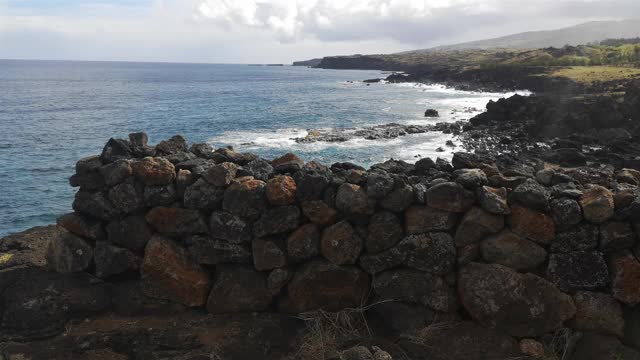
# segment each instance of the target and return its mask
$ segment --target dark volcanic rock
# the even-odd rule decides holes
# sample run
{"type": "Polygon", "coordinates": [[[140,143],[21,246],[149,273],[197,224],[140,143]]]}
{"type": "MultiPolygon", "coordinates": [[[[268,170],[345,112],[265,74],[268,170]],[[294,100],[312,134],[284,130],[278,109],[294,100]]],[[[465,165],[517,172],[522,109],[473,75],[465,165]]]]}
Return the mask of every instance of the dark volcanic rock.
{"type": "Polygon", "coordinates": [[[236,265],[224,265],[217,268],[215,279],[214,283],[207,301],[207,309],[210,313],[219,314],[241,312],[263,311],[267,309],[272,302],[274,294],[267,286],[267,274],[263,272],[259,272],[247,267],[236,265]]]}
{"type": "Polygon", "coordinates": [[[241,218],[235,215],[222,211],[216,211],[211,214],[209,225],[210,232],[213,238],[224,240],[235,244],[248,243],[252,240],[252,232],[250,224],[249,224],[241,218]]]}
{"type": "Polygon", "coordinates": [[[176,154],[189,151],[186,140],[180,135],[175,135],[169,139],[161,141],[156,147],[156,149],[160,154],[165,155],[169,155],[176,154]]]}
{"type": "Polygon", "coordinates": [[[368,235],[365,242],[365,249],[370,253],[375,253],[383,251],[392,247],[398,243],[403,238],[404,234],[402,222],[398,216],[389,212],[380,212],[372,216],[368,228],[368,235]]]}
{"type": "Polygon", "coordinates": [[[236,244],[221,240],[217,240],[204,236],[193,236],[186,239],[186,244],[190,255],[193,260],[199,264],[208,265],[214,265],[230,263],[233,264],[252,264],[253,258],[250,247],[245,244],[236,244]]]}
{"type": "Polygon", "coordinates": [[[436,231],[447,231],[453,229],[457,221],[457,216],[455,213],[443,211],[424,206],[414,206],[405,211],[405,229],[407,235],[420,234],[436,231]]]}
{"type": "Polygon", "coordinates": [[[153,232],[142,215],[133,215],[120,220],[114,221],[108,224],[106,228],[109,242],[135,251],[143,250],[153,234],[153,232]]]}
{"type": "Polygon", "coordinates": [[[308,218],[310,221],[319,225],[330,225],[336,222],[338,212],[331,207],[325,202],[321,200],[315,201],[307,201],[301,204],[303,215],[308,218]]]}
{"type": "Polygon", "coordinates": [[[611,272],[612,282],[612,288],[613,296],[619,301],[625,304],[633,306],[640,304],[640,288],[638,285],[640,282],[640,261],[628,251],[624,251],[613,255],[609,260],[609,264],[611,272]]]}
{"type": "Polygon", "coordinates": [[[603,223],[610,219],[614,214],[614,204],[613,195],[610,190],[600,186],[595,186],[584,191],[582,196],[580,199],[580,203],[582,207],[585,219],[591,222],[599,224],[603,223]]]}
{"type": "Polygon", "coordinates": [[[439,117],[439,114],[437,110],[433,109],[427,109],[425,112],[425,117],[439,117]]]}
{"type": "Polygon", "coordinates": [[[157,207],[152,209],[146,214],[145,218],[150,225],[157,231],[162,234],[172,236],[179,236],[204,233],[209,232],[206,223],[199,211],[179,208],[157,207]]]}
{"type": "Polygon", "coordinates": [[[594,252],[572,252],[560,254],[550,254],[546,277],[564,291],[579,290],[592,290],[604,287],[609,284],[609,273],[606,263],[601,254],[594,252]]]}
{"type": "Polygon", "coordinates": [[[99,169],[101,175],[104,179],[104,183],[109,186],[112,186],[119,183],[123,182],[133,174],[133,171],[130,160],[118,160],[110,164],[104,166],[99,169]]]}
{"type": "Polygon", "coordinates": [[[295,231],[287,238],[286,245],[288,256],[295,261],[303,261],[319,255],[320,251],[320,230],[318,226],[314,224],[306,224],[295,231]]]}
{"type": "Polygon", "coordinates": [[[301,170],[305,163],[298,157],[292,153],[288,153],[279,158],[275,159],[271,162],[275,172],[280,173],[294,173],[297,171],[301,170]]]}
{"type": "Polygon", "coordinates": [[[80,272],[86,270],[89,266],[93,258],[93,248],[82,239],[70,233],[65,232],[56,237],[52,238],[48,245],[46,256],[48,268],[60,273],[67,273],[80,272]]]}
{"type": "Polygon", "coordinates": [[[326,189],[330,183],[329,177],[325,174],[313,172],[304,174],[300,172],[293,176],[297,184],[297,198],[301,201],[321,200],[326,189]]]}
{"type": "Polygon", "coordinates": [[[450,182],[446,182],[434,186],[428,189],[426,195],[426,201],[427,205],[433,208],[453,212],[466,212],[471,208],[475,200],[475,195],[471,192],[463,188],[460,184],[450,182]]]}
{"type": "Polygon", "coordinates": [[[581,222],[583,218],[582,209],[579,203],[572,199],[564,198],[551,201],[551,208],[552,216],[558,230],[566,230],[581,222]]]}
{"type": "Polygon", "coordinates": [[[348,308],[356,308],[367,302],[367,298],[369,294],[370,280],[367,274],[355,266],[341,266],[321,261],[311,261],[297,270],[287,287],[288,295],[280,305],[280,309],[284,311],[298,314],[307,311],[319,309],[330,311],[338,311],[348,308]]]}
{"type": "Polygon", "coordinates": [[[401,212],[406,210],[410,206],[414,203],[415,196],[414,191],[412,187],[408,185],[401,187],[396,189],[392,191],[380,202],[380,206],[385,209],[390,211],[397,212],[401,212]]]}
{"type": "Polygon", "coordinates": [[[458,306],[457,299],[454,290],[449,287],[442,278],[437,277],[431,274],[416,270],[404,269],[397,269],[384,272],[377,275],[373,281],[373,287],[376,293],[384,300],[392,300],[422,304],[438,311],[445,312],[451,312],[456,310],[458,306]]]}
{"type": "Polygon", "coordinates": [[[349,214],[372,215],[375,211],[375,200],[368,197],[366,191],[358,185],[343,183],[338,189],[336,197],[336,208],[345,213],[349,214]]]}
{"type": "Polygon", "coordinates": [[[495,188],[484,186],[477,189],[476,192],[477,197],[480,204],[483,209],[491,213],[501,215],[506,215],[510,214],[510,210],[509,206],[507,202],[507,192],[506,188],[495,188]]]}
{"type": "Polygon", "coordinates": [[[65,330],[65,326],[69,320],[102,313],[111,306],[111,298],[108,286],[89,275],[85,273],[69,274],[60,274],[47,272],[34,268],[27,268],[21,270],[0,274],[0,281],[3,285],[3,316],[0,324],[3,334],[3,340],[14,339],[20,340],[35,339],[51,336],[61,333],[65,330]]]}
{"type": "Polygon", "coordinates": [[[492,235],[481,243],[481,250],[483,259],[489,263],[494,263],[503,265],[518,270],[528,270],[535,269],[546,261],[547,253],[543,248],[531,241],[522,238],[508,229],[498,234],[492,235]]]}
{"type": "Polygon", "coordinates": [[[542,245],[549,245],[556,237],[556,227],[552,218],[546,214],[523,207],[519,206],[513,206],[511,214],[509,218],[509,223],[513,232],[530,240],[542,245]]]}
{"type": "Polygon", "coordinates": [[[557,233],[556,239],[552,243],[550,248],[552,252],[560,252],[565,253],[575,251],[582,251],[596,249],[598,245],[599,231],[598,226],[587,223],[582,224],[574,227],[569,230],[557,233]]]}
{"type": "Polygon", "coordinates": [[[108,193],[108,197],[109,201],[117,211],[127,214],[135,212],[144,208],[145,206],[143,190],[140,187],[133,183],[122,183],[111,188],[108,193]]]}
{"type": "Polygon", "coordinates": [[[427,272],[440,276],[453,272],[456,261],[456,249],[452,238],[447,233],[429,233],[431,234],[412,235],[402,240],[398,247],[401,251],[406,253],[406,258],[405,262],[408,267],[427,272]]]}
{"type": "Polygon", "coordinates": [[[342,221],[324,230],[321,239],[321,252],[323,256],[333,263],[338,265],[351,264],[355,264],[363,248],[363,241],[351,225],[346,221],[342,221]]]}
{"type": "Polygon", "coordinates": [[[152,186],[146,186],[144,190],[144,202],[145,206],[150,207],[170,205],[177,200],[177,195],[175,187],[172,183],[168,185],[152,186]]]}
{"type": "Polygon", "coordinates": [[[529,179],[514,189],[514,190],[510,195],[509,200],[510,202],[517,203],[529,208],[543,212],[547,212],[549,208],[550,195],[548,190],[533,179],[529,179]]]}
{"type": "Polygon", "coordinates": [[[253,220],[258,219],[266,206],[266,201],[264,196],[266,185],[263,181],[257,180],[248,180],[238,183],[234,183],[226,189],[224,196],[223,205],[224,210],[233,214],[253,220]]]}
{"type": "Polygon", "coordinates": [[[600,236],[599,249],[605,253],[628,249],[633,247],[636,242],[636,236],[630,223],[625,222],[608,222],[600,226],[600,236]]]}
{"type": "Polygon", "coordinates": [[[137,161],[132,164],[134,176],[146,185],[165,185],[171,183],[175,178],[175,166],[165,158],[158,158],[146,157],[137,161]]]}
{"type": "Polygon", "coordinates": [[[455,236],[455,243],[458,247],[478,243],[488,235],[500,232],[504,227],[504,217],[500,215],[495,215],[477,207],[474,207],[465,214],[456,231],[455,236]]]}
{"type": "Polygon", "coordinates": [[[223,162],[223,163],[212,166],[208,168],[206,172],[202,175],[205,180],[211,184],[215,186],[221,187],[229,185],[236,176],[238,170],[238,166],[234,163],[230,162],[223,162]]]}
{"type": "Polygon", "coordinates": [[[598,332],[623,338],[624,324],[623,312],[619,303],[611,296],[606,294],[592,292],[578,291],[573,297],[577,310],[575,318],[572,321],[572,325],[576,330],[598,332]]]}
{"type": "Polygon", "coordinates": [[[220,208],[224,199],[225,189],[223,188],[212,185],[203,179],[198,179],[195,183],[186,188],[184,192],[183,202],[185,207],[189,209],[213,210],[220,208]]]}
{"type": "Polygon", "coordinates": [[[60,216],[56,220],[57,224],[73,234],[85,238],[96,240],[103,239],[105,235],[100,222],[94,220],[84,216],[74,212],[60,216]]]}
{"type": "Polygon", "coordinates": [[[79,213],[88,215],[101,220],[109,220],[115,218],[118,214],[118,212],[104,195],[103,193],[99,192],[93,193],[80,190],[76,193],[72,208],[79,213]]]}
{"type": "Polygon", "coordinates": [[[284,241],[280,239],[254,239],[252,242],[252,247],[253,261],[255,269],[259,271],[267,271],[283,267],[287,264],[286,246],[284,241]]]}
{"type": "Polygon", "coordinates": [[[113,246],[103,241],[96,242],[96,245],[94,255],[95,256],[96,276],[103,279],[115,275],[121,274],[130,271],[138,271],[140,261],[130,250],[113,246]]]}
{"type": "Polygon", "coordinates": [[[268,209],[261,216],[253,225],[253,232],[255,236],[262,237],[294,231],[298,227],[300,219],[300,211],[298,207],[294,206],[281,206],[268,209]]]}
{"type": "Polygon", "coordinates": [[[393,190],[394,186],[394,181],[392,177],[387,173],[383,171],[372,171],[368,173],[367,180],[367,195],[375,199],[380,199],[384,198],[387,194],[393,190]]]}
{"type": "Polygon", "coordinates": [[[269,179],[270,175],[273,174],[274,170],[270,163],[266,160],[258,158],[257,159],[250,161],[247,165],[243,167],[244,170],[250,172],[252,176],[256,179],[261,180],[265,182],[269,179]]]}
{"type": "Polygon", "coordinates": [[[109,163],[113,162],[117,160],[125,159],[129,159],[133,157],[131,145],[128,141],[120,139],[111,138],[106,144],[100,156],[100,160],[104,163],[109,163]]]}
{"type": "Polygon", "coordinates": [[[559,291],[554,285],[539,277],[532,274],[520,274],[515,271],[500,265],[494,265],[471,263],[460,270],[458,277],[458,287],[462,302],[464,306],[473,318],[488,326],[501,329],[513,336],[521,337],[538,336],[560,328],[563,322],[574,316],[576,310],[571,297],[559,291]]]}

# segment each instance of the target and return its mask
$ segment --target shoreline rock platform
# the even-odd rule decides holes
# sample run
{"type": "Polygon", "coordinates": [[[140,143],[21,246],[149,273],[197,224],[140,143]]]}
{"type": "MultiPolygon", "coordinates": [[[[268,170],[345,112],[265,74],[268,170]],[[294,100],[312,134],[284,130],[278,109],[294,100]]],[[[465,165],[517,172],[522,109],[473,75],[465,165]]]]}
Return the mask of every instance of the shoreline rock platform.
{"type": "Polygon", "coordinates": [[[546,161],[491,154],[455,153],[452,161],[421,159],[415,165],[393,159],[366,169],[351,163],[322,164],[304,161],[292,153],[270,160],[228,148],[214,149],[206,144],[190,144],[179,135],[151,146],[145,133],[133,133],[126,139],[109,139],[101,154],[79,160],[69,183],[78,189],[73,204],[74,212],[59,217],[57,225],[36,228],[0,239],[0,359],[461,359],[537,359],[563,353],[566,359],[640,359],[640,172],[631,168],[597,167],[586,159],[583,165],[564,167],[546,161]]]}

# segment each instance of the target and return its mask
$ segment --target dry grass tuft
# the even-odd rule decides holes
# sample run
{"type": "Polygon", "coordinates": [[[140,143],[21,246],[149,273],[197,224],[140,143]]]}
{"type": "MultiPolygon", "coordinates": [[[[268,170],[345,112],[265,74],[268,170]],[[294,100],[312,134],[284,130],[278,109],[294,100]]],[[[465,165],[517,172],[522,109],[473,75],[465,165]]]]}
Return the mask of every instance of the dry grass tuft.
{"type": "Polygon", "coordinates": [[[350,308],[337,312],[330,312],[322,310],[313,311],[300,314],[298,318],[307,323],[307,331],[302,340],[295,358],[309,360],[325,360],[328,355],[336,352],[339,345],[347,341],[366,338],[371,338],[372,334],[366,319],[366,312],[374,306],[387,301],[383,301],[358,308],[350,308]]]}

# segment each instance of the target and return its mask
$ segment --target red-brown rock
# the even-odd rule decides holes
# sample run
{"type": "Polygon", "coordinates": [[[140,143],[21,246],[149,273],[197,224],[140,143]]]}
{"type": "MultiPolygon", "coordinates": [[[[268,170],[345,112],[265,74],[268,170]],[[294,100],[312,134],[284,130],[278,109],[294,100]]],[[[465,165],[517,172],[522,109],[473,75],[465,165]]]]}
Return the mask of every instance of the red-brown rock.
{"type": "Polygon", "coordinates": [[[270,204],[277,206],[289,205],[295,202],[297,186],[295,180],[289,176],[279,176],[268,180],[266,187],[266,195],[270,204]]]}
{"type": "Polygon", "coordinates": [[[303,202],[301,206],[304,216],[308,218],[312,222],[319,225],[330,225],[336,222],[336,220],[338,213],[335,209],[331,207],[321,200],[315,201],[309,201],[303,202]]]}
{"type": "Polygon", "coordinates": [[[509,221],[512,231],[517,234],[535,242],[539,244],[546,245],[550,244],[555,238],[556,230],[555,223],[551,217],[543,213],[519,206],[513,206],[511,210],[511,216],[509,217],[509,221]]]}
{"type": "Polygon", "coordinates": [[[620,253],[612,256],[609,262],[609,267],[612,278],[612,288],[614,297],[621,302],[632,306],[640,304],[640,262],[636,259],[634,255],[627,251],[620,253]]]}
{"type": "Polygon", "coordinates": [[[210,287],[210,278],[208,272],[198,265],[191,261],[186,251],[170,240],[162,237],[156,236],[149,241],[145,250],[145,255],[142,267],[142,280],[145,293],[149,296],[181,303],[188,306],[203,306],[206,302],[210,287]]]}
{"type": "Polygon", "coordinates": [[[135,177],[146,185],[165,185],[171,183],[175,178],[175,167],[171,162],[164,158],[157,158],[147,157],[133,163],[133,172],[135,177]]]}

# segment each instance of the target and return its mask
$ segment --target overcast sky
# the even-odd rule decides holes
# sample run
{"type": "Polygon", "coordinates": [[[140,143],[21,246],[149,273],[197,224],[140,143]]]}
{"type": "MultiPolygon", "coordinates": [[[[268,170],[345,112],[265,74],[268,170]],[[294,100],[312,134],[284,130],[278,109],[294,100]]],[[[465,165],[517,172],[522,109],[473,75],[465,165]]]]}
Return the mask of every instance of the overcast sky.
{"type": "Polygon", "coordinates": [[[117,60],[226,63],[289,63],[294,60],[331,55],[362,53],[387,53],[499,36],[526,31],[560,28],[591,20],[634,18],[640,17],[640,0],[240,0],[0,0],[0,58],[35,59],[117,60]]]}

